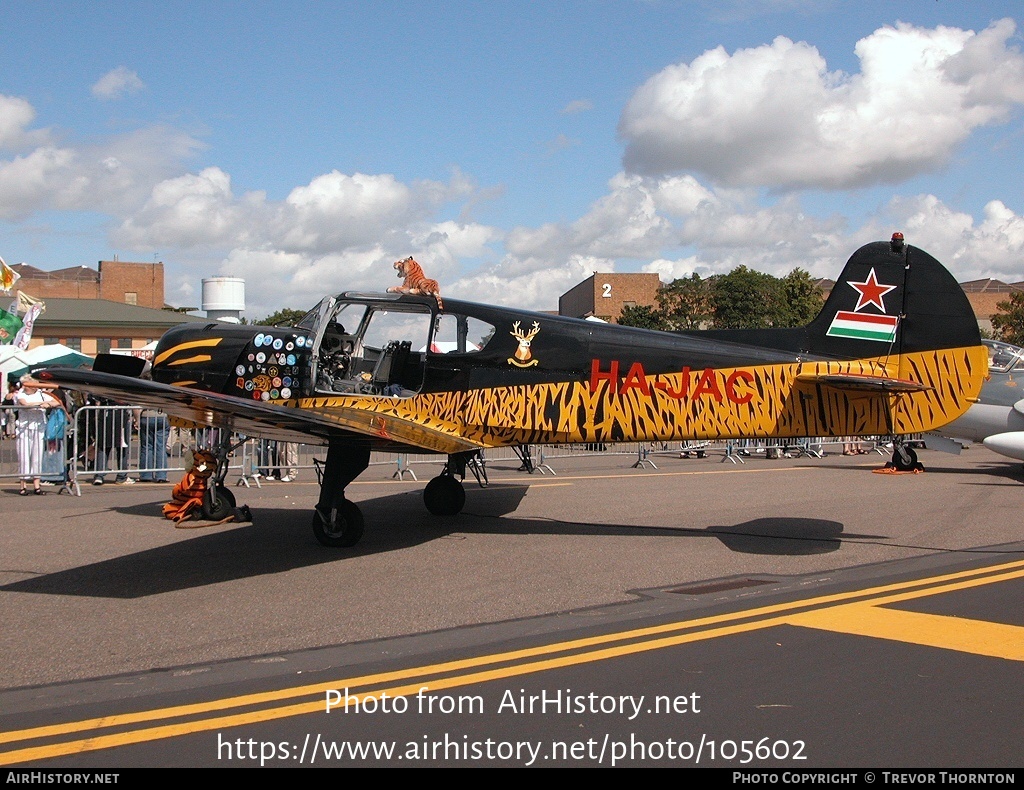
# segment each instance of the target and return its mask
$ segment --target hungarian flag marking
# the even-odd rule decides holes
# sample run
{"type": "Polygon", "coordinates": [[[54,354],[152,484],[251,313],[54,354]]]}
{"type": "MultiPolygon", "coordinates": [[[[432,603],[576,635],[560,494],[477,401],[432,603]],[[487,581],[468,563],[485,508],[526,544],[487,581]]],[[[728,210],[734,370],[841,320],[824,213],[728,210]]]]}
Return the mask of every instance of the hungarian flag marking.
{"type": "Polygon", "coordinates": [[[895,338],[898,321],[897,316],[878,315],[840,311],[835,316],[826,334],[832,336],[887,342],[892,342],[895,338]]]}

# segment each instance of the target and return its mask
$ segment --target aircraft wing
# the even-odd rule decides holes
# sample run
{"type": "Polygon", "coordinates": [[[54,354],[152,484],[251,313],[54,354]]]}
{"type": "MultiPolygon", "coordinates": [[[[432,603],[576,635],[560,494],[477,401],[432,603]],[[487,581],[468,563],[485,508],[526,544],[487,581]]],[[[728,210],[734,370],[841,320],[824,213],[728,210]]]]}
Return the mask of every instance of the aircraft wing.
{"type": "Polygon", "coordinates": [[[456,425],[442,421],[417,419],[403,409],[401,401],[393,398],[367,396],[336,398],[309,398],[284,404],[264,402],[102,372],[53,367],[33,374],[40,380],[88,393],[117,402],[159,410],[171,416],[194,424],[227,428],[242,435],[310,444],[328,444],[332,437],[364,436],[370,438],[376,448],[392,450],[413,449],[449,453],[480,449],[481,445],[460,436],[456,425]]]}
{"type": "Polygon", "coordinates": [[[816,383],[844,390],[856,390],[868,392],[915,392],[931,390],[935,388],[919,382],[869,374],[839,373],[837,374],[802,374],[796,377],[798,381],[816,383]]]}

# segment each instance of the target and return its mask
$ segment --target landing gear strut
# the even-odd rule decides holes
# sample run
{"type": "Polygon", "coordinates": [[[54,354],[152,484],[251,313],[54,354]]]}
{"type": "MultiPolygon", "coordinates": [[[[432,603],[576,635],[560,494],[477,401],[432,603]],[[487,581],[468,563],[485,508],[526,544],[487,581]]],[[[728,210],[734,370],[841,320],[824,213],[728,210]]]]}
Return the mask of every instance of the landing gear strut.
{"type": "Polygon", "coordinates": [[[231,515],[236,505],[235,495],[223,484],[228,472],[228,457],[230,453],[244,442],[244,440],[232,445],[230,441],[230,434],[226,431],[221,431],[220,438],[212,451],[216,458],[217,467],[214,473],[210,478],[203,496],[202,513],[205,519],[213,521],[220,521],[231,515]]]}
{"type": "Polygon", "coordinates": [[[349,547],[355,545],[363,535],[364,520],[359,507],[344,497],[345,487],[369,466],[370,443],[344,439],[330,441],[321,481],[320,497],[314,511],[312,525],[314,535],[320,544],[329,547],[349,547]]]}
{"type": "Polygon", "coordinates": [[[456,516],[463,508],[467,497],[461,480],[465,480],[466,470],[470,470],[481,487],[486,487],[488,483],[485,463],[479,450],[449,455],[449,459],[440,475],[432,479],[423,490],[424,503],[429,512],[438,516],[456,516]]]}

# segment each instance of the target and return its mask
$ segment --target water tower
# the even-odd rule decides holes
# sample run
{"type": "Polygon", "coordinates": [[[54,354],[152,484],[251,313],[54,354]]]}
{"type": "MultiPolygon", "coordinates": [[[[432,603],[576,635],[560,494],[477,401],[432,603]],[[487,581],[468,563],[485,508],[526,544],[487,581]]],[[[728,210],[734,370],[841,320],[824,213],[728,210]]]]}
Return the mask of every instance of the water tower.
{"type": "Polygon", "coordinates": [[[208,318],[233,323],[239,323],[245,307],[244,291],[245,287],[244,279],[235,277],[226,276],[202,279],[202,308],[208,318]]]}

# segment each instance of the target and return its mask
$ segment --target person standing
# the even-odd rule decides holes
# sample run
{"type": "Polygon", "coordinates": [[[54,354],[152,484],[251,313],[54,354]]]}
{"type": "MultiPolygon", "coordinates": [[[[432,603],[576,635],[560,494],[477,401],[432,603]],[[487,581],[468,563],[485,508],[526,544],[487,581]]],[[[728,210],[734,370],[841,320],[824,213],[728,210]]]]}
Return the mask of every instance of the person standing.
{"type": "Polygon", "coordinates": [[[169,423],[167,416],[158,410],[144,409],[141,413],[139,424],[140,449],[139,478],[140,482],[149,482],[164,483],[168,482],[166,469],[168,457],[167,442],[169,423]]]}
{"type": "Polygon", "coordinates": [[[21,485],[19,493],[23,496],[28,494],[26,483],[32,480],[34,493],[38,495],[43,494],[40,480],[46,424],[46,408],[60,408],[61,404],[49,393],[39,388],[35,380],[27,375],[21,378],[21,389],[14,395],[13,402],[19,407],[17,417],[17,444],[21,485]]]}

